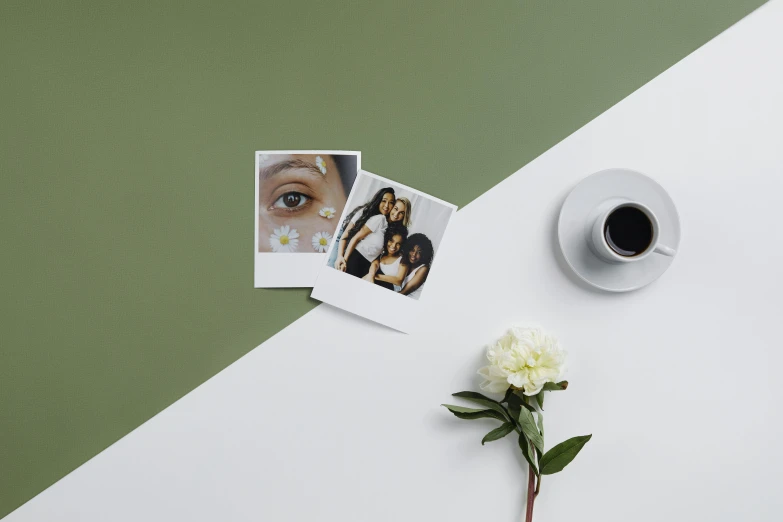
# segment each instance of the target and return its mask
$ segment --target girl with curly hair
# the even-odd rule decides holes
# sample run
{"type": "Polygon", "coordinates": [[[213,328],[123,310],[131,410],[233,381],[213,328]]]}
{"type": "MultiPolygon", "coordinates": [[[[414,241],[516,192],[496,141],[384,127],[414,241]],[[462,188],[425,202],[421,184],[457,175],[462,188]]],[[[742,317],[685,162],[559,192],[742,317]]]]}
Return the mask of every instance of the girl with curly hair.
{"type": "Polygon", "coordinates": [[[418,300],[421,293],[422,286],[426,280],[434,255],[434,251],[432,243],[426,235],[420,233],[416,233],[409,236],[403,247],[403,255],[408,266],[407,273],[400,286],[394,288],[400,293],[418,300]]]}
{"type": "MultiPolygon", "coordinates": [[[[330,261],[330,265],[339,270],[347,271],[347,261],[349,257],[348,246],[352,239],[365,228],[368,228],[368,232],[379,231],[382,239],[386,224],[386,218],[389,214],[395,202],[395,196],[394,189],[390,187],[379,189],[368,203],[357,207],[347,216],[342,226],[342,230],[338,235],[339,239],[336,258],[330,261]],[[375,230],[371,230],[367,227],[368,221],[375,230]]],[[[364,238],[369,234],[363,234],[364,238]]]]}
{"type": "Polygon", "coordinates": [[[402,246],[407,237],[408,233],[406,228],[396,223],[391,223],[388,228],[385,235],[384,242],[385,246],[380,256],[372,262],[368,273],[363,279],[388,289],[393,290],[395,285],[401,285],[407,273],[408,267],[402,255],[402,246]]]}

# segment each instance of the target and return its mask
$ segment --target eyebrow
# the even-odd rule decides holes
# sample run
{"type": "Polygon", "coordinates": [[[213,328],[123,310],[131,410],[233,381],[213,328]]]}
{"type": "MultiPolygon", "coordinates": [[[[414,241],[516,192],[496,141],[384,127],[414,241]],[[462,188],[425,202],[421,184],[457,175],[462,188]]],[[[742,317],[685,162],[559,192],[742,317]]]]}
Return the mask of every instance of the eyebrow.
{"type": "Polygon", "coordinates": [[[301,169],[315,176],[319,179],[326,181],[326,176],[322,174],[320,170],[315,164],[299,159],[292,159],[278,162],[260,169],[260,180],[263,181],[268,179],[288,169],[301,169]]]}

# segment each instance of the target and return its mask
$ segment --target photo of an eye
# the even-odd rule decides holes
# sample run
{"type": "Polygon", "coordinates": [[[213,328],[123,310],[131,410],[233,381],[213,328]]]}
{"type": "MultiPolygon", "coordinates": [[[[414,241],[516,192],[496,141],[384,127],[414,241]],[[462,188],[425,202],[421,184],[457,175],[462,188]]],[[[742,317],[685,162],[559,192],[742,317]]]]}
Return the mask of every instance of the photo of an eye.
{"type": "Polygon", "coordinates": [[[288,192],[277,199],[273,204],[273,208],[297,208],[301,207],[311,200],[311,198],[299,192],[288,192]]]}
{"type": "Polygon", "coordinates": [[[360,153],[351,151],[336,151],[315,150],[311,151],[256,151],[256,250],[257,254],[256,287],[312,286],[312,276],[317,273],[323,256],[331,243],[327,239],[327,245],[322,245],[320,241],[311,248],[311,239],[318,233],[327,234],[331,238],[340,224],[338,219],[343,211],[347,198],[360,167],[360,153]],[[309,241],[293,247],[293,241],[286,243],[286,238],[277,233],[287,226],[298,234],[297,238],[309,241]],[[291,266],[285,259],[288,254],[304,257],[291,266]],[[303,263],[312,262],[312,270],[302,269],[303,263]],[[270,239],[279,235],[279,241],[270,239]],[[313,258],[309,262],[303,258],[313,258]]]}

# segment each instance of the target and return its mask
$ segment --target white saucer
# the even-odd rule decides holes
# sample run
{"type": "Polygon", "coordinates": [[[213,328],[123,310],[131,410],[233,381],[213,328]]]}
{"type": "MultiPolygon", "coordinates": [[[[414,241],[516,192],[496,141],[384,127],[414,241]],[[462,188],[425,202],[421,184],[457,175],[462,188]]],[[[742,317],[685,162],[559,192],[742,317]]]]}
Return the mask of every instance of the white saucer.
{"type": "Polygon", "coordinates": [[[654,253],[637,262],[614,264],[599,259],[590,249],[587,242],[587,231],[591,225],[589,215],[602,201],[615,197],[623,197],[640,202],[649,207],[658,218],[660,227],[660,242],[677,250],[681,237],[678,213],[670,196],[657,182],[639,172],[616,168],[598,172],[585,178],[570,192],[562,206],[558,223],[558,234],[560,247],[567,263],[582,280],[595,287],[609,292],[625,292],[642,288],[659,278],[671,264],[674,258],[654,253]]]}

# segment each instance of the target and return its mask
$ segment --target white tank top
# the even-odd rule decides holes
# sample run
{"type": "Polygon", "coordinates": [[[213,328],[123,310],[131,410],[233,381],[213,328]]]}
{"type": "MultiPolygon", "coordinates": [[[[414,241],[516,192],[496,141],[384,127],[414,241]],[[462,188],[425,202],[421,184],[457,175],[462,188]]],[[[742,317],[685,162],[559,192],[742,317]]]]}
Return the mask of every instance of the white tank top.
{"type": "Polygon", "coordinates": [[[379,263],[381,272],[385,275],[392,276],[396,276],[399,270],[399,267],[401,262],[402,256],[399,256],[394,262],[389,264],[385,264],[381,262],[379,263]]]}
{"type": "MultiPolygon", "coordinates": [[[[395,291],[399,292],[406,286],[420,268],[426,265],[422,264],[416,268],[406,276],[403,282],[402,286],[399,287],[395,286],[395,291]]],[[[423,283],[419,288],[407,295],[412,298],[417,299],[420,297],[421,291],[423,287],[423,283]]]]}

